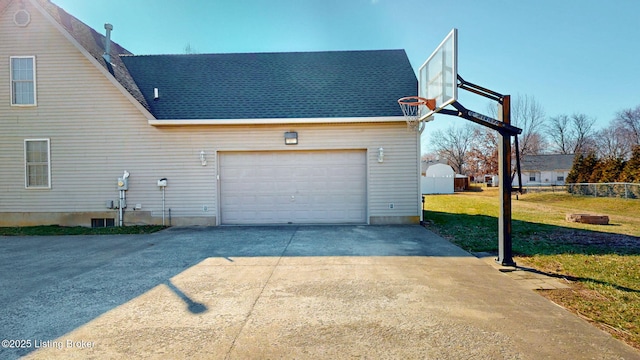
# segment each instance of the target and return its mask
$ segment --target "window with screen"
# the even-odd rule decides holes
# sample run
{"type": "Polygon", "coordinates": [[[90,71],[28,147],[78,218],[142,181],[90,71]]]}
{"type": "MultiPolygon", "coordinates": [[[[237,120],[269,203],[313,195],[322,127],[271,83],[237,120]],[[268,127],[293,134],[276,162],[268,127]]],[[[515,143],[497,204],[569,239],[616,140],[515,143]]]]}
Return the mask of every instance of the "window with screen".
{"type": "Polygon", "coordinates": [[[50,169],[50,144],[49,139],[28,139],[24,141],[25,155],[25,188],[51,188],[50,169]]]}
{"type": "Polygon", "coordinates": [[[15,56],[10,58],[11,90],[11,104],[15,106],[32,106],[36,105],[35,56],[15,56]]]}

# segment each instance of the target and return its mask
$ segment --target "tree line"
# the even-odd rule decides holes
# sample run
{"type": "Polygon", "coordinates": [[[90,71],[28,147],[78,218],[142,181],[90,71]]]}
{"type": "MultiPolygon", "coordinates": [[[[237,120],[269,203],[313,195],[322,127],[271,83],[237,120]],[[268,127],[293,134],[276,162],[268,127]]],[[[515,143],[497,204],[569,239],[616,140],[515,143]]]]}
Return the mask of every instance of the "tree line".
{"type": "MultiPolygon", "coordinates": [[[[593,182],[601,182],[615,177],[619,182],[626,166],[638,168],[637,149],[640,144],[640,105],[619,111],[606,127],[598,130],[595,126],[596,119],[583,113],[563,114],[547,117],[541,104],[531,95],[517,96],[511,107],[511,124],[524,130],[519,137],[519,143],[521,159],[530,155],[549,154],[576,154],[576,165],[579,161],[593,161],[591,170],[601,169],[602,178],[592,172],[587,175],[586,168],[579,167],[574,173],[585,171],[579,178],[600,179],[593,182]]],[[[436,130],[431,137],[431,152],[423,155],[424,160],[445,160],[458,173],[477,178],[489,174],[498,174],[498,155],[499,135],[496,131],[471,123],[459,127],[451,126],[444,130],[436,130]]],[[[640,182],[638,175],[623,175],[630,182],[640,182]]],[[[497,118],[496,107],[489,107],[488,111],[490,116],[497,118]]]]}
{"type": "Polygon", "coordinates": [[[586,195],[615,196],[629,198],[640,198],[640,145],[635,145],[632,150],[632,153],[629,159],[623,159],[619,157],[614,157],[598,158],[595,152],[591,151],[586,154],[577,154],[574,160],[573,166],[567,177],[567,184],[594,184],[592,185],[580,185],[576,186],[570,185],[567,190],[571,193],[586,195]],[[631,187],[624,185],[627,183],[638,183],[639,185],[631,187]],[[599,186],[595,184],[603,184],[599,186]]]}
{"type": "Polygon", "coordinates": [[[619,157],[598,158],[595,152],[591,151],[586,154],[580,154],[576,155],[572,168],[567,177],[567,183],[588,183],[633,182],[640,182],[640,146],[636,145],[633,149],[630,158],[626,160],[619,157]]]}

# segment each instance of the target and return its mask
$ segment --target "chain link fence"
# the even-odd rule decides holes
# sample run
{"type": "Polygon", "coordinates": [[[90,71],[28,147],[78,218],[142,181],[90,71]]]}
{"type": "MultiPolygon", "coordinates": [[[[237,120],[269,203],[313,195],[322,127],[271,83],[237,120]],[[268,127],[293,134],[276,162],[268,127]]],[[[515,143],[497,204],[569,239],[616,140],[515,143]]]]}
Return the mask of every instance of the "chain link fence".
{"type": "MultiPolygon", "coordinates": [[[[528,184],[523,186],[523,190],[527,193],[550,192],[559,192],[563,193],[568,191],[566,185],[534,185],[528,184]]],[[[518,188],[517,185],[513,187],[515,192],[518,188]]]]}
{"type": "Polygon", "coordinates": [[[614,197],[630,199],[640,199],[640,183],[619,183],[583,183],[565,184],[566,191],[572,194],[599,197],[614,197]]]}

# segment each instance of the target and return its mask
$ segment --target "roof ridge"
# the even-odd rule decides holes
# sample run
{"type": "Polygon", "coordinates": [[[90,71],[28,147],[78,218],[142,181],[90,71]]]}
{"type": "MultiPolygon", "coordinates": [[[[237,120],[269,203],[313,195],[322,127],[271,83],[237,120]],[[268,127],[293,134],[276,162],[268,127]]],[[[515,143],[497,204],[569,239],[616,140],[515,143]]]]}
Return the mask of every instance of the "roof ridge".
{"type": "Polygon", "coordinates": [[[197,53],[193,54],[177,53],[169,54],[171,53],[163,54],[118,54],[119,56],[138,57],[168,56],[194,56],[217,55],[248,55],[293,54],[309,54],[332,53],[346,53],[369,52],[407,52],[403,49],[371,49],[369,50],[329,50],[307,51],[275,51],[255,52],[251,52],[207,53],[197,53]]]}
{"type": "MultiPolygon", "coordinates": [[[[72,19],[93,32],[98,35],[102,40],[106,39],[106,36],[100,32],[96,30],[81,20],[70,13],[60,6],[56,4],[50,0],[37,0],[47,11],[47,4],[49,4],[61,11],[72,19]]],[[[129,54],[133,55],[133,53],[128,50],[118,43],[112,40],[111,39],[111,43],[116,46],[116,47],[126,51],[129,54]]],[[[65,29],[73,31],[73,29],[69,29],[67,25],[61,22],[59,22],[65,29]]],[[[53,18],[57,20],[56,16],[53,18]]]]}

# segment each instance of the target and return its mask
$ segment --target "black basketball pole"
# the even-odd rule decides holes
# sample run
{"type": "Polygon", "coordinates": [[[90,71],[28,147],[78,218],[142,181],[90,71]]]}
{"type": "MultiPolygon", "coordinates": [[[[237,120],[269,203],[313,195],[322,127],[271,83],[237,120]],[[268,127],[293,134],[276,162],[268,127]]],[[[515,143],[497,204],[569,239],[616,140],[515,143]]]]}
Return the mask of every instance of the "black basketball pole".
{"type": "Polygon", "coordinates": [[[512,192],[511,171],[511,136],[517,136],[523,130],[511,125],[510,102],[510,95],[503,95],[488,89],[466,81],[458,74],[458,87],[493,100],[498,103],[498,120],[467,109],[455,100],[451,105],[457,110],[443,109],[438,113],[461,117],[483,126],[496,130],[499,134],[499,177],[500,205],[498,237],[498,257],[496,261],[504,266],[516,266],[512,253],[512,211],[511,196],[512,192]]]}
{"type": "MultiPolygon", "coordinates": [[[[511,196],[512,192],[511,173],[511,134],[500,132],[499,145],[499,188],[500,192],[499,241],[499,249],[497,262],[504,266],[517,266],[512,257],[512,233],[511,229],[512,219],[512,209],[511,196]]],[[[504,95],[498,103],[498,116],[500,121],[510,126],[510,95],[504,95]]]]}

